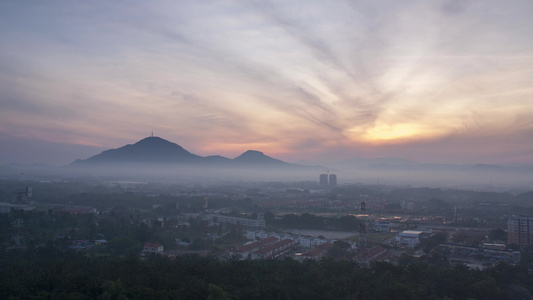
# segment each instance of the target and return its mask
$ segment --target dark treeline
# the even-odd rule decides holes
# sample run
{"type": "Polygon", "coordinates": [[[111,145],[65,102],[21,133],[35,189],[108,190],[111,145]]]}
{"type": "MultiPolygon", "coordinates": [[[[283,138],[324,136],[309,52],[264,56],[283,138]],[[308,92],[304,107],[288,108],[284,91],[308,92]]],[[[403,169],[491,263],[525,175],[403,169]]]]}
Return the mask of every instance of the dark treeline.
{"type": "Polygon", "coordinates": [[[292,214],[286,214],[280,220],[275,220],[269,213],[265,213],[265,220],[268,225],[281,225],[288,228],[307,229],[321,229],[355,231],[358,227],[359,223],[356,217],[352,215],[347,215],[339,217],[324,217],[306,213],[300,215],[292,214]]]}
{"type": "Polygon", "coordinates": [[[532,276],[523,267],[502,264],[490,269],[476,270],[460,265],[454,267],[440,268],[421,263],[414,263],[396,266],[386,263],[378,263],[369,268],[363,268],[351,261],[326,259],[318,261],[296,261],[291,259],[275,260],[219,260],[215,257],[181,256],[174,258],[156,256],[143,260],[136,257],[89,257],[80,252],[66,251],[43,247],[19,251],[0,252],[0,299],[7,299],[531,299],[532,276]]]}

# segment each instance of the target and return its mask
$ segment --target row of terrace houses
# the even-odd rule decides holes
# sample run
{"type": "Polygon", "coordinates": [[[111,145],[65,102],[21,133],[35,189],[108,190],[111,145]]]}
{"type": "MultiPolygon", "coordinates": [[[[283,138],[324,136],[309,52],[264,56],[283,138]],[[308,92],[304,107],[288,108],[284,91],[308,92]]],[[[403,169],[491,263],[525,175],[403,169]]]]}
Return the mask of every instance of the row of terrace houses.
{"type": "Polygon", "coordinates": [[[252,254],[264,248],[279,242],[279,239],[273,236],[271,236],[266,238],[253,242],[248,243],[232,249],[230,250],[229,254],[239,257],[242,259],[252,259],[252,254]]]}
{"type": "Polygon", "coordinates": [[[229,224],[240,225],[244,227],[265,228],[265,221],[261,214],[258,219],[252,219],[237,217],[230,216],[218,214],[208,214],[203,217],[207,220],[212,223],[225,224],[229,224]]]}
{"type": "Polygon", "coordinates": [[[520,252],[518,251],[499,250],[479,247],[471,247],[462,245],[448,244],[439,244],[439,249],[446,251],[453,257],[457,257],[489,260],[493,262],[501,262],[518,263],[520,260],[520,252]]]}
{"type": "Polygon", "coordinates": [[[251,254],[251,259],[260,259],[277,258],[286,254],[296,245],[296,241],[289,239],[284,239],[269,245],[268,245],[252,253],[251,254]]]}
{"type": "Polygon", "coordinates": [[[356,257],[356,260],[360,265],[365,266],[370,266],[374,263],[381,261],[389,261],[391,254],[388,250],[378,245],[368,249],[365,249],[359,253],[356,257]]]}
{"type": "Polygon", "coordinates": [[[328,250],[332,245],[332,243],[328,242],[321,244],[305,252],[298,257],[301,259],[312,259],[317,260],[326,255],[328,250]]]}

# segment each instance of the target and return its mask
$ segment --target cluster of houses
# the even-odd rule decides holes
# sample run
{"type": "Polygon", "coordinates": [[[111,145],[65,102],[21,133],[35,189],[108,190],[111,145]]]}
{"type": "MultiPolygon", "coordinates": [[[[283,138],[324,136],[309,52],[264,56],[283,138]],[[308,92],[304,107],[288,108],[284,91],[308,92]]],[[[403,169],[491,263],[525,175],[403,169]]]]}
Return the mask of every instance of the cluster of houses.
{"type": "Polygon", "coordinates": [[[88,249],[97,246],[102,246],[107,245],[108,241],[103,239],[99,239],[101,240],[88,241],[90,240],[76,240],[71,243],[73,244],[69,246],[69,248],[77,250],[88,249]]]}
{"type": "MultiPolygon", "coordinates": [[[[292,251],[294,259],[319,259],[328,253],[328,251],[333,245],[336,239],[330,239],[314,237],[300,236],[294,236],[289,234],[269,233],[262,231],[256,231],[248,230],[246,236],[250,242],[230,250],[228,255],[244,259],[255,259],[276,258],[288,254],[292,251]]],[[[372,247],[367,249],[363,248],[357,249],[356,242],[343,240],[350,244],[355,260],[363,265],[367,265],[379,261],[389,261],[391,257],[390,252],[383,247],[379,246],[372,247]]]]}
{"type": "Polygon", "coordinates": [[[446,244],[442,244],[437,248],[447,254],[455,261],[462,262],[467,262],[473,260],[481,260],[491,262],[504,262],[519,263],[521,255],[519,251],[508,251],[496,244],[483,244],[478,247],[473,247],[461,245],[446,244]]]}
{"type": "Polygon", "coordinates": [[[297,245],[295,241],[291,239],[283,239],[281,240],[274,236],[268,236],[270,237],[253,242],[248,243],[238,247],[231,249],[228,254],[232,256],[236,256],[242,259],[256,259],[277,258],[288,253],[289,251],[297,245]]]}
{"type": "MultiPolygon", "coordinates": [[[[260,230],[257,231],[251,230],[246,231],[246,237],[250,242],[235,248],[229,250],[228,254],[243,259],[253,259],[276,258],[287,254],[297,247],[307,249],[307,251],[298,255],[299,257],[318,258],[324,255],[335,240],[323,238],[300,236],[296,236],[284,233],[270,233],[260,230]]],[[[355,243],[350,242],[351,247],[355,249],[355,243]]]]}

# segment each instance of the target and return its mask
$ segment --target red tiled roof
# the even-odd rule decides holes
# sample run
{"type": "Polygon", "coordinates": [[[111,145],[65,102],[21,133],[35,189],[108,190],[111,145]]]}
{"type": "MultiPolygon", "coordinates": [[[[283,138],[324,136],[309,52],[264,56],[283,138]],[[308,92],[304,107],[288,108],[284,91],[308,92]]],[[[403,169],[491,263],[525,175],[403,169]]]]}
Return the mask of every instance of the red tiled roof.
{"type": "Polygon", "coordinates": [[[277,237],[271,236],[264,239],[248,244],[240,246],[234,251],[237,252],[248,252],[266,245],[268,245],[278,241],[277,237]]]}
{"type": "Polygon", "coordinates": [[[323,253],[329,249],[332,245],[331,243],[327,242],[322,244],[321,244],[314,248],[302,254],[302,256],[311,257],[315,257],[323,253]]]}
{"type": "Polygon", "coordinates": [[[376,246],[367,250],[365,254],[364,252],[361,257],[362,258],[366,260],[369,260],[369,262],[373,262],[380,261],[386,259],[389,255],[388,251],[384,248],[380,246],[376,246]]]}
{"type": "Polygon", "coordinates": [[[294,242],[294,241],[289,239],[285,239],[283,240],[278,242],[267,246],[262,248],[255,252],[256,253],[261,254],[265,254],[269,252],[277,249],[294,242]]]}

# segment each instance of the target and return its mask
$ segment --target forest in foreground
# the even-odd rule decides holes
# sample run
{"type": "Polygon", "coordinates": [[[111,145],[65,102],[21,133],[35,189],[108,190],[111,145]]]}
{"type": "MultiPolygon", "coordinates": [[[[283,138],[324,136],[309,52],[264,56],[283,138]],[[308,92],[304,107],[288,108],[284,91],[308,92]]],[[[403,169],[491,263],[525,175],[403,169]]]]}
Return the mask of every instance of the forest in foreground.
{"type": "Polygon", "coordinates": [[[220,260],[215,257],[203,257],[192,255],[173,257],[153,256],[142,259],[135,256],[124,257],[112,256],[91,257],[72,250],[60,250],[48,247],[18,251],[2,251],[0,258],[0,299],[7,299],[515,299],[531,299],[531,290],[533,286],[533,277],[525,267],[502,264],[483,270],[470,269],[463,265],[442,268],[422,263],[414,263],[396,266],[388,263],[377,263],[368,268],[364,268],[351,261],[330,259],[297,261],[292,259],[270,260],[220,260]]]}

